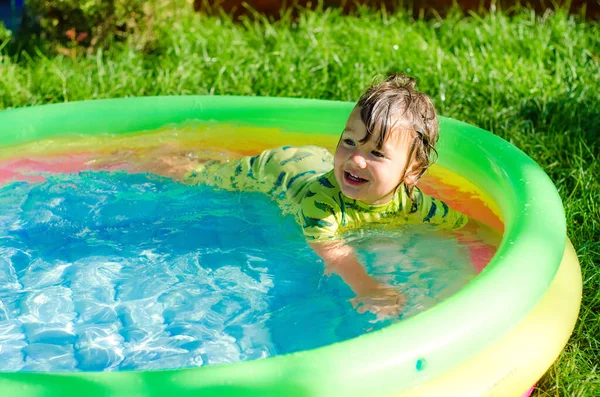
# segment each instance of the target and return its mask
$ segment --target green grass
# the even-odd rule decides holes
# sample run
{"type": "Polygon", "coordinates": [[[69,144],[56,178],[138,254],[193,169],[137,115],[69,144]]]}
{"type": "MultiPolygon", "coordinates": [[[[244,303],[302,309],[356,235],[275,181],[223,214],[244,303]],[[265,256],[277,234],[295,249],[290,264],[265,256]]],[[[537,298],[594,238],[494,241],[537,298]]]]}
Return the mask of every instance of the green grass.
{"type": "Polygon", "coordinates": [[[46,42],[39,49],[17,54],[9,43],[0,44],[0,109],[86,99],[147,95],[222,94],[280,96],[347,100],[354,101],[375,75],[393,71],[404,71],[417,77],[421,89],[433,97],[441,114],[466,121],[492,131],[513,143],[538,162],[556,184],[564,203],[569,235],[575,246],[582,266],[584,292],[579,321],[567,346],[557,361],[539,383],[535,396],[600,396],[600,161],[600,104],[599,87],[600,25],[559,11],[541,17],[522,9],[511,16],[498,12],[482,17],[454,12],[442,20],[413,20],[405,13],[388,14],[364,10],[353,16],[342,16],[336,11],[304,12],[297,21],[285,16],[280,22],[246,19],[234,24],[226,16],[210,17],[192,14],[190,7],[156,6],[154,24],[124,43],[116,43],[107,50],[79,51],[78,56],[53,55],[46,42]]]}

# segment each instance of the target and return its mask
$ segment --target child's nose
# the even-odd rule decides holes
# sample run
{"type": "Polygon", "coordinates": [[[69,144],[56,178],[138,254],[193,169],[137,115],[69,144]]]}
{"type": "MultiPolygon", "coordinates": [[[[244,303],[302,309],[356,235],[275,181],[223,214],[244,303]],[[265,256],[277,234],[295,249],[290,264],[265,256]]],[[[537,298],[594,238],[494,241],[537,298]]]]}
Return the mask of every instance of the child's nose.
{"type": "Polygon", "coordinates": [[[366,161],[363,156],[356,154],[353,157],[352,155],[352,160],[358,168],[364,169],[366,166],[366,161]]]}

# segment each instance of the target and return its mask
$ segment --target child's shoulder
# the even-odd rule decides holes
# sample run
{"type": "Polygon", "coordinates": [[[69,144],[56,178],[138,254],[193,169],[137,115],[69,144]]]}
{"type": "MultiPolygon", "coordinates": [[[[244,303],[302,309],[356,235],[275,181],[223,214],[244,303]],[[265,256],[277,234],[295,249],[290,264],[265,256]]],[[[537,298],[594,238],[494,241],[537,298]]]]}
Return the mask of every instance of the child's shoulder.
{"type": "Polygon", "coordinates": [[[329,171],[312,180],[308,186],[300,202],[302,211],[305,212],[318,213],[321,215],[328,215],[336,213],[339,209],[341,205],[341,191],[336,181],[332,170],[329,171]]]}
{"type": "Polygon", "coordinates": [[[275,164],[281,167],[287,167],[292,170],[297,169],[301,171],[315,170],[316,172],[323,173],[330,169],[333,165],[333,156],[324,148],[316,146],[284,146],[266,150],[258,157],[265,164],[275,164]]]}

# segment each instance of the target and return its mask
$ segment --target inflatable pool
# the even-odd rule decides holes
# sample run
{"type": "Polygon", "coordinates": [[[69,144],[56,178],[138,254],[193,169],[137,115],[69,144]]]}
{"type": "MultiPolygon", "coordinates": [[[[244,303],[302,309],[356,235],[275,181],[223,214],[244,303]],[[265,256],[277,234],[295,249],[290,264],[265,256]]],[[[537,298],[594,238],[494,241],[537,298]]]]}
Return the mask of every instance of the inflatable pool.
{"type": "MultiPolygon", "coordinates": [[[[424,184],[429,193],[435,195],[450,186],[481,205],[464,206],[466,212],[504,230],[502,243],[493,258],[474,280],[454,295],[424,312],[375,332],[342,342],[307,351],[241,363],[162,371],[50,373],[0,372],[0,394],[26,396],[77,396],[81,395],[150,396],[168,395],[211,396],[517,396],[525,395],[550,366],[567,342],[576,321],[581,299],[581,274],[575,252],[567,237],[562,203],[553,184],[537,164],[509,143],[481,129],[453,120],[442,118],[439,148],[439,165],[430,171],[442,175],[445,184],[424,184]]],[[[188,96],[103,100],[0,111],[0,161],[8,161],[30,151],[51,156],[62,151],[71,153],[69,163],[54,168],[55,173],[80,171],[89,157],[76,143],[80,137],[88,138],[87,151],[95,138],[111,134],[115,145],[128,137],[165,127],[208,124],[221,126],[205,137],[206,143],[244,154],[280,144],[312,143],[330,147],[334,145],[353,104],[329,101],[241,97],[198,97],[188,96]],[[243,148],[235,144],[237,136],[226,131],[239,131],[257,129],[266,133],[245,135],[243,148]]],[[[0,185],[19,177],[17,170],[4,169],[0,174],[0,185]]],[[[94,150],[107,152],[115,147],[98,147],[94,150]]]]}

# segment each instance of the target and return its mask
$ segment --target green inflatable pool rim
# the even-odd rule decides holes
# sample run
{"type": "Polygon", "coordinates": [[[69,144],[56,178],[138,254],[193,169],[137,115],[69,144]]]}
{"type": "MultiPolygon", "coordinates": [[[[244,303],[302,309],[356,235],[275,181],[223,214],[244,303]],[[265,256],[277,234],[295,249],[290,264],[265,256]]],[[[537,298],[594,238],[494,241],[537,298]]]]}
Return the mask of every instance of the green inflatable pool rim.
{"type": "MultiPolygon", "coordinates": [[[[485,270],[458,293],[427,311],[383,329],[343,342],[293,354],[240,363],[176,370],[132,372],[76,373],[0,373],[0,391],[1,395],[40,396],[118,395],[129,396],[153,395],[206,396],[334,396],[394,395],[402,392],[458,366],[499,339],[525,318],[544,294],[558,269],[566,244],[566,226],[561,200],[552,182],[539,166],[521,151],[495,135],[473,126],[442,117],[438,149],[442,166],[459,173],[484,190],[497,202],[505,220],[505,231],[500,249],[485,270]]],[[[259,97],[182,96],[131,98],[79,102],[0,111],[0,148],[55,136],[80,135],[123,134],[191,122],[206,121],[278,128],[287,132],[340,134],[353,104],[345,102],[259,97]]]]}

